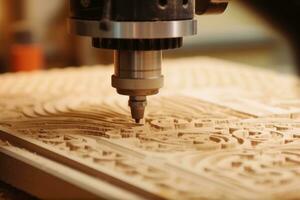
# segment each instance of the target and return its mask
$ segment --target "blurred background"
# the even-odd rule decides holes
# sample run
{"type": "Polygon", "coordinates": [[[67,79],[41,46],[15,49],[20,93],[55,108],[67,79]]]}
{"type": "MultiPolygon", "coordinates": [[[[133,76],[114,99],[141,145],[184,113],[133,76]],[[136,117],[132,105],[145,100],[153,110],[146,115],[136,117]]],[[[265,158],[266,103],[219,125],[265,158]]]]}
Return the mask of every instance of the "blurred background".
{"type": "MultiPolygon", "coordinates": [[[[91,47],[91,42],[89,38],[83,38],[68,34],[67,26],[68,10],[68,1],[56,0],[47,1],[41,0],[0,0],[0,72],[44,69],[61,67],[101,64],[108,65],[113,62],[113,58],[112,51],[95,49],[91,47]]],[[[165,52],[163,57],[172,59],[180,57],[199,56],[209,56],[256,66],[265,68],[269,68],[285,72],[294,72],[296,68],[295,60],[290,45],[283,35],[278,32],[259,15],[241,1],[230,1],[229,7],[223,15],[199,16],[199,32],[197,36],[186,38],[184,47],[180,49],[165,52]]]]}

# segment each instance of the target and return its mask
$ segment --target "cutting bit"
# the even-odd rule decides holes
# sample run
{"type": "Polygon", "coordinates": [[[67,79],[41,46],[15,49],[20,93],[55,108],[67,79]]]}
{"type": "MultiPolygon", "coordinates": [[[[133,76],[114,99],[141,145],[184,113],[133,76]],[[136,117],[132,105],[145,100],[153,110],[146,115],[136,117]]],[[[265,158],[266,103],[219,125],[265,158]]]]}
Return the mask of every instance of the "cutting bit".
{"type": "Polygon", "coordinates": [[[147,105],[147,100],[146,96],[130,96],[129,101],[129,103],[128,103],[131,110],[131,115],[133,119],[134,119],[136,123],[140,123],[144,116],[145,109],[147,105]]]}

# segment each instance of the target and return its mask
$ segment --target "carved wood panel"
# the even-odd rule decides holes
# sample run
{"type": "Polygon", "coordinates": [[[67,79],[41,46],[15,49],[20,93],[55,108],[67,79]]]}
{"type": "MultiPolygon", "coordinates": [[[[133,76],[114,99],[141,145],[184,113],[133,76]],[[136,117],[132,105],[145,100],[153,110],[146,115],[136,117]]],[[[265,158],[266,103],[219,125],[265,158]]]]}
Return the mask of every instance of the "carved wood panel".
{"type": "Polygon", "coordinates": [[[257,69],[207,58],[192,58],[166,62],[165,66],[166,86],[159,96],[150,98],[145,121],[141,126],[132,122],[127,106],[126,97],[117,96],[110,86],[109,77],[113,70],[97,67],[85,67],[78,69],[55,70],[43,72],[0,75],[0,126],[5,130],[57,152],[62,156],[71,157],[83,164],[140,189],[157,197],[169,199],[237,199],[241,198],[248,199],[294,199],[300,198],[300,157],[299,80],[295,77],[257,69]]]}

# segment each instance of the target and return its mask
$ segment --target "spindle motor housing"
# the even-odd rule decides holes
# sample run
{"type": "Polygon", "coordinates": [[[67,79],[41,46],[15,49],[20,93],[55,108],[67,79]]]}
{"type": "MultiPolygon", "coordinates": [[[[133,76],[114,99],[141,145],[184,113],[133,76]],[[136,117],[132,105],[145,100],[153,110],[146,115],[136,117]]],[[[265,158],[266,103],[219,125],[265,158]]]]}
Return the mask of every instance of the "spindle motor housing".
{"type": "Polygon", "coordinates": [[[71,32],[83,36],[88,36],[92,38],[92,47],[115,50],[115,72],[112,78],[112,86],[117,89],[118,94],[130,96],[129,105],[131,108],[132,117],[138,121],[144,117],[144,111],[146,104],[146,97],[149,95],[157,94],[160,88],[163,87],[163,77],[161,73],[162,55],[163,50],[179,48],[183,43],[183,37],[197,34],[197,22],[194,18],[195,13],[201,14],[224,11],[227,5],[227,1],[223,0],[70,0],[70,7],[71,11],[69,27],[71,32]]]}

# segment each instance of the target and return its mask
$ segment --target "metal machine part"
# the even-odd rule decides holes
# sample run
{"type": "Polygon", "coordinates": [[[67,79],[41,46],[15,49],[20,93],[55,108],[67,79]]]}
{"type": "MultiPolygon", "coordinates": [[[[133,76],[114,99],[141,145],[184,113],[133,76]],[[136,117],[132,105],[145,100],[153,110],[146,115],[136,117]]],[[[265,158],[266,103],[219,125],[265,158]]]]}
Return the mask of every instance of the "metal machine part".
{"type": "Polygon", "coordinates": [[[157,94],[163,85],[163,77],[161,73],[162,57],[162,50],[172,49],[181,47],[183,42],[183,37],[197,34],[197,23],[194,18],[194,14],[219,13],[223,12],[226,8],[228,0],[149,0],[145,1],[133,0],[70,0],[71,15],[69,25],[71,32],[83,36],[88,36],[92,38],[92,45],[97,48],[111,49],[115,50],[115,72],[112,78],[112,85],[120,95],[129,95],[129,105],[131,109],[132,116],[138,124],[144,117],[144,113],[147,102],[147,96],[157,94]]]}
{"type": "Polygon", "coordinates": [[[106,23],[104,27],[102,27],[99,21],[92,21],[78,20],[74,19],[69,22],[71,32],[74,32],[82,36],[86,36],[99,37],[101,34],[101,38],[130,39],[141,39],[174,38],[188,36],[196,34],[197,24],[197,20],[168,21],[148,22],[114,22],[110,21],[106,23]],[[105,26],[110,27],[107,30],[105,26]]]}
{"type": "Polygon", "coordinates": [[[147,102],[146,97],[150,95],[157,94],[162,86],[163,88],[163,77],[161,73],[162,55],[162,51],[115,51],[115,73],[112,77],[112,86],[117,89],[118,94],[126,95],[130,96],[129,103],[132,112],[132,118],[134,118],[137,123],[144,118],[144,113],[147,102]]]}

